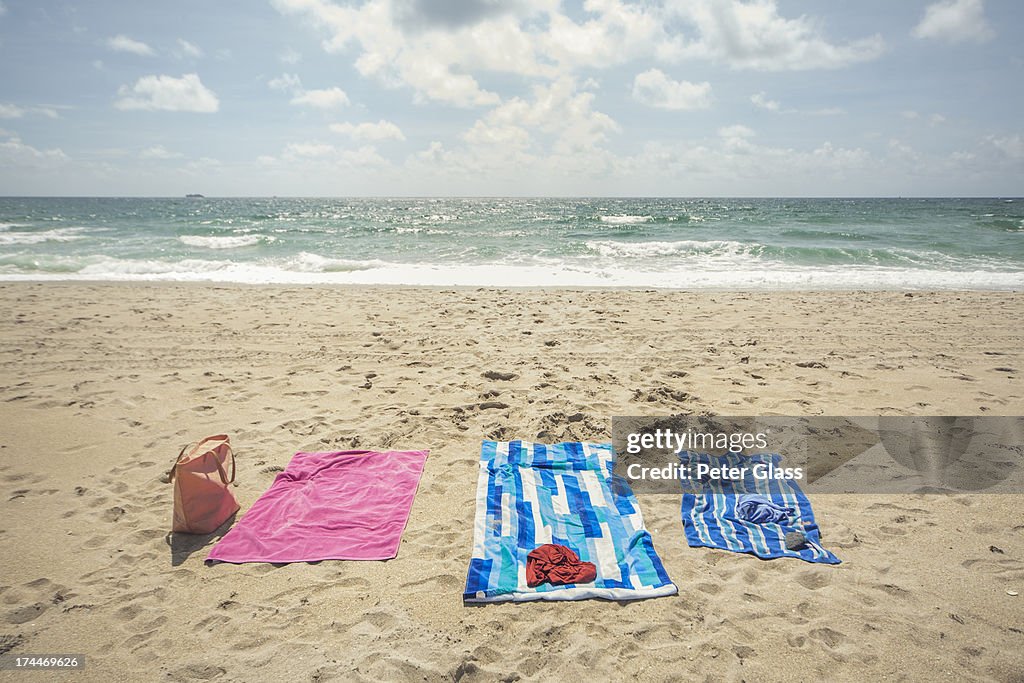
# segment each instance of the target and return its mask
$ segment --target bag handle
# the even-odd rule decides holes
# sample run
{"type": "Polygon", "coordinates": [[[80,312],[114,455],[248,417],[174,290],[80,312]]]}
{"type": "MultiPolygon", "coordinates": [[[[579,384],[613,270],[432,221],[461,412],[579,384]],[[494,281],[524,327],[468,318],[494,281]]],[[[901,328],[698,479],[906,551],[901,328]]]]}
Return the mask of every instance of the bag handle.
{"type": "Polygon", "coordinates": [[[171,483],[173,482],[176,470],[176,466],[185,452],[192,444],[190,443],[184,445],[179,453],[174,459],[168,472],[165,476],[167,483],[171,483]]]}
{"type": "Polygon", "coordinates": [[[219,474],[222,481],[226,486],[234,482],[236,473],[235,456],[227,435],[221,434],[207,437],[194,444],[190,443],[184,446],[174,460],[169,471],[165,476],[168,483],[172,483],[175,475],[177,465],[187,450],[192,446],[192,452],[197,451],[202,445],[211,441],[223,441],[228,450],[231,461],[231,476],[229,480],[219,458],[216,462],[219,474]]]}
{"type": "Polygon", "coordinates": [[[222,442],[209,451],[214,450],[222,445],[226,447],[231,460],[231,476],[229,480],[220,459],[215,459],[220,477],[222,482],[226,486],[234,482],[236,472],[234,452],[227,435],[222,434],[213,436],[207,437],[198,443],[194,451],[198,451],[202,445],[212,441],[221,441],[222,442]]]}
{"type": "Polygon", "coordinates": [[[227,486],[234,482],[236,473],[235,460],[233,449],[229,443],[226,440],[224,444],[226,446],[231,462],[231,475],[230,479],[227,478],[226,473],[220,460],[218,458],[216,461],[218,469],[222,482],[227,486]]]}

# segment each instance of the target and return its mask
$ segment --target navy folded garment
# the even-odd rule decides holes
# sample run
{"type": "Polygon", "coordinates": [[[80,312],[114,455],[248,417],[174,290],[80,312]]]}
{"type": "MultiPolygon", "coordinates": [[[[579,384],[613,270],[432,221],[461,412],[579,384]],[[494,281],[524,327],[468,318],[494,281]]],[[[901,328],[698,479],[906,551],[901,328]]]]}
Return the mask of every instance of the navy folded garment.
{"type": "Polygon", "coordinates": [[[773,523],[782,523],[788,520],[795,512],[794,508],[782,506],[775,503],[768,497],[760,494],[741,494],[736,504],[736,512],[741,519],[758,524],[773,523]]]}

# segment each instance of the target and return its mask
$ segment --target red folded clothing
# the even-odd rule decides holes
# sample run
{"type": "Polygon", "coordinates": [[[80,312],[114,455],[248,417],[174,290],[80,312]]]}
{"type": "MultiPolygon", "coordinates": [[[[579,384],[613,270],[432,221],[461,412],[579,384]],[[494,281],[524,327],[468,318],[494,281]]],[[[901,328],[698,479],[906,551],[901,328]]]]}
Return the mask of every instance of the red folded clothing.
{"type": "Polygon", "coordinates": [[[528,554],[526,571],[528,587],[535,587],[547,581],[554,585],[585,583],[593,582],[596,577],[596,567],[593,563],[581,561],[574,551],[564,546],[555,544],[544,544],[535,549],[528,554]]]}

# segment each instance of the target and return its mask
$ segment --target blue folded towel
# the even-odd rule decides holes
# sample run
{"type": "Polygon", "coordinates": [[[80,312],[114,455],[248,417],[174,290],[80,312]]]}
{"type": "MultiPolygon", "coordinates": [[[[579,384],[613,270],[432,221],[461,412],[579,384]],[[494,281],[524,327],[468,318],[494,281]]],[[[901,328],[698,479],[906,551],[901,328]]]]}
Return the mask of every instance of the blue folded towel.
{"type": "MultiPolygon", "coordinates": [[[[776,479],[761,480],[743,479],[736,481],[705,478],[701,480],[685,482],[681,509],[687,543],[692,547],[708,547],[755,555],[764,559],[791,557],[814,563],[839,564],[840,559],[820,545],[820,534],[809,500],[794,480],[776,479]],[[802,542],[799,546],[789,547],[786,541],[787,534],[799,534],[802,542]],[[686,490],[686,484],[696,485],[696,490],[686,490]]],[[[701,462],[713,467],[752,467],[756,464],[780,468],[782,459],[778,454],[749,455],[732,454],[720,456],[682,451],[679,459],[693,470],[701,462]]]]}
{"type": "Polygon", "coordinates": [[[773,523],[781,523],[787,521],[794,513],[796,509],[774,503],[771,499],[763,495],[755,494],[744,494],[739,496],[736,506],[736,513],[739,518],[758,524],[773,523]]]}

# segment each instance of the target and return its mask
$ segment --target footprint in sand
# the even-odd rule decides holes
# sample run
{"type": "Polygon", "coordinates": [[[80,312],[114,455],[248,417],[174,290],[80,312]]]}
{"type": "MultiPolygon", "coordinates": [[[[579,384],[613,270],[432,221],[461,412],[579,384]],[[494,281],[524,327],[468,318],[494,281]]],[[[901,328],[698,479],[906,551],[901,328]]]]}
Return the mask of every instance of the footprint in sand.
{"type": "Polygon", "coordinates": [[[193,663],[169,673],[168,676],[171,680],[176,681],[210,680],[222,676],[228,672],[223,667],[200,663],[193,663]]]}
{"type": "Polygon", "coordinates": [[[812,571],[804,571],[795,579],[797,583],[809,590],[818,590],[826,586],[830,585],[831,581],[829,574],[825,571],[812,571]]]}
{"type": "Polygon", "coordinates": [[[518,374],[510,372],[505,372],[493,370],[489,370],[481,374],[484,378],[496,381],[510,381],[518,378],[518,374]]]}
{"type": "Polygon", "coordinates": [[[22,635],[0,635],[0,655],[3,655],[17,647],[25,641],[22,635]]]}
{"type": "Polygon", "coordinates": [[[818,641],[830,649],[835,649],[848,641],[847,637],[842,633],[828,627],[824,627],[810,631],[809,636],[813,639],[818,641]]]}
{"type": "Polygon", "coordinates": [[[126,514],[126,510],[119,506],[114,506],[105,511],[101,516],[104,521],[111,522],[115,522],[117,521],[126,514]]]}
{"type": "Polygon", "coordinates": [[[49,605],[42,603],[34,603],[34,604],[22,606],[8,612],[5,616],[5,622],[12,624],[22,624],[30,622],[34,620],[41,615],[48,609],[49,605]]]}

